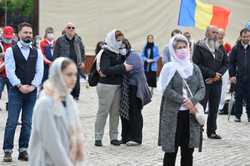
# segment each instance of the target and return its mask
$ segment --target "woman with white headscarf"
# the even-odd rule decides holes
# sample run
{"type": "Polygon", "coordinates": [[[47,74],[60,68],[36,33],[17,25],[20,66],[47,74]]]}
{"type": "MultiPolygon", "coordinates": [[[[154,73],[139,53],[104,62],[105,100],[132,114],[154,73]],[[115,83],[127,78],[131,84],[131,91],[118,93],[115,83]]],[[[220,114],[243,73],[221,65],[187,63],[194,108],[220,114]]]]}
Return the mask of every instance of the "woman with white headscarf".
{"type": "Polygon", "coordinates": [[[126,71],[132,70],[132,65],[127,65],[129,64],[124,63],[126,56],[122,55],[121,46],[122,48],[122,43],[124,36],[122,32],[118,30],[113,30],[107,34],[105,41],[105,45],[102,51],[101,56],[97,55],[97,69],[99,73],[101,73],[97,87],[97,91],[99,106],[96,117],[95,128],[95,146],[102,146],[102,140],[104,132],[105,125],[108,114],[109,116],[109,125],[110,127],[109,131],[111,143],[113,145],[118,146],[122,143],[117,139],[118,135],[119,113],[120,105],[120,101],[121,93],[120,89],[122,81],[123,75],[126,71]]]}
{"type": "Polygon", "coordinates": [[[81,162],[84,157],[82,136],[81,135],[79,118],[77,113],[78,109],[74,100],[70,93],[74,87],[77,79],[77,68],[73,61],[67,58],[62,58],[62,57],[55,60],[51,65],[49,79],[44,84],[44,88],[40,95],[39,99],[38,99],[34,109],[32,132],[31,136],[29,154],[30,155],[29,162],[29,166],[74,166],[81,162]]]}
{"type": "Polygon", "coordinates": [[[199,68],[194,64],[190,60],[190,52],[187,39],[182,35],[175,35],[170,41],[169,49],[172,61],[164,65],[162,70],[160,74],[158,87],[163,94],[161,103],[160,114],[159,139],[158,145],[162,147],[162,150],[165,152],[163,164],[165,166],[174,166],[178,149],[178,147],[181,147],[181,165],[189,166],[193,166],[193,152],[195,147],[199,147],[201,140],[201,128],[199,124],[195,119],[193,115],[196,112],[195,105],[204,98],[205,92],[205,88],[201,72],[199,68]],[[192,93],[192,96],[188,91],[185,85],[184,80],[188,85],[192,93]]]}

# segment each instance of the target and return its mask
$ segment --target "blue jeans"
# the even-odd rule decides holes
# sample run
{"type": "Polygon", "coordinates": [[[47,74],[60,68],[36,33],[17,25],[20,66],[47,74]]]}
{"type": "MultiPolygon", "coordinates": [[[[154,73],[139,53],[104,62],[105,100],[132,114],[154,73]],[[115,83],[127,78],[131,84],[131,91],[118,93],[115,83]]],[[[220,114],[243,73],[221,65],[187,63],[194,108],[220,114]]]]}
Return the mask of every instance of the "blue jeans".
{"type": "Polygon", "coordinates": [[[7,78],[5,77],[0,76],[0,98],[1,100],[3,89],[4,91],[5,84],[7,87],[7,92],[9,89],[9,82],[7,78]]]}
{"type": "Polygon", "coordinates": [[[26,94],[21,93],[16,87],[11,86],[9,92],[8,99],[9,97],[8,112],[8,117],[5,129],[4,138],[3,150],[6,152],[12,152],[15,133],[16,128],[18,120],[21,111],[22,109],[22,114],[21,118],[22,122],[21,132],[19,138],[19,152],[27,150],[29,142],[31,131],[32,120],[33,108],[35,104],[37,95],[37,90],[34,90],[33,92],[26,94]]]}

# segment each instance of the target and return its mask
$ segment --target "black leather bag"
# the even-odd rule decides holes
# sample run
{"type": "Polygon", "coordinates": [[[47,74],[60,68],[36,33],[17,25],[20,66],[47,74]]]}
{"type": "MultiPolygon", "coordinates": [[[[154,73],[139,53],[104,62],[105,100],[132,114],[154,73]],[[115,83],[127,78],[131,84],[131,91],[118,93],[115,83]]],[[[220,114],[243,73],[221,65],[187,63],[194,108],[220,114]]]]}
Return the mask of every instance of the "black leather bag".
{"type": "Polygon", "coordinates": [[[95,60],[91,67],[90,73],[88,77],[88,80],[89,86],[94,87],[98,84],[99,78],[100,77],[98,72],[96,68],[96,60],[95,60]]]}

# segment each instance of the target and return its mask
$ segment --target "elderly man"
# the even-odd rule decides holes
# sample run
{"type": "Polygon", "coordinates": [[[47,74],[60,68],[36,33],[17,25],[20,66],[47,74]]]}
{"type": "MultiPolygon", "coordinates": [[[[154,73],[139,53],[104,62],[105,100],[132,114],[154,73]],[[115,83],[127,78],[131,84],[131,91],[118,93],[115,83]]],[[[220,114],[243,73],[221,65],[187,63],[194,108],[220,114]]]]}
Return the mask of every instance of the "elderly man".
{"type": "Polygon", "coordinates": [[[197,64],[200,68],[202,72],[204,80],[206,84],[206,95],[202,103],[205,110],[208,102],[209,104],[208,116],[207,123],[207,134],[208,138],[215,139],[221,139],[220,135],[216,134],[217,124],[216,119],[217,121],[217,114],[220,101],[221,94],[222,80],[222,76],[226,71],[228,67],[228,63],[227,56],[223,48],[222,50],[218,41],[218,29],[213,26],[209,26],[206,31],[205,39],[201,40],[196,43],[194,47],[193,58],[193,62],[197,64]]]}
{"type": "Polygon", "coordinates": [[[84,65],[83,61],[84,61],[85,50],[81,39],[76,33],[76,26],[72,23],[67,23],[64,30],[66,32],[62,36],[58,38],[55,44],[54,49],[54,54],[53,54],[55,58],[60,57],[67,57],[74,61],[78,68],[78,71],[77,82],[74,88],[71,93],[75,100],[77,100],[79,99],[80,91],[80,70],[82,70],[84,69],[84,65]]]}

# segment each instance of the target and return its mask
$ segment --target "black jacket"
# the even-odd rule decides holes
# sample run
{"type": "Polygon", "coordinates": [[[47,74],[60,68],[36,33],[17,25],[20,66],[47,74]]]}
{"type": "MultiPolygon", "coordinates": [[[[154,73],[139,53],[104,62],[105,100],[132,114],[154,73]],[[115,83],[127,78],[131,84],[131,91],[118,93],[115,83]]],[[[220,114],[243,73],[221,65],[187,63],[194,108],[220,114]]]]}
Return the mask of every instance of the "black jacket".
{"type": "MultiPolygon", "coordinates": [[[[65,35],[64,35],[60,37],[56,40],[56,42],[54,48],[54,54],[53,52],[54,58],[62,57],[66,57],[71,58],[70,51],[70,43],[67,39],[65,35]]],[[[84,61],[85,55],[85,49],[81,39],[78,35],[75,35],[73,43],[74,45],[74,50],[76,54],[77,58],[77,64],[78,68],[84,61]]]]}
{"type": "Polygon", "coordinates": [[[193,58],[193,62],[198,65],[201,70],[204,80],[208,79],[207,78],[214,78],[217,72],[221,74],[222,75],[225,73],[228,68],[228,58],[223,46],[219,47],[219,49],[216,49],[214,55],[215,53],[215,59],[212,53],[206,45],[204,40],[201,40],[194,45],[193,58]]]}
{"type": "Polygon", "coordinates": [[[99,83],[115,85],[121,85],[122,81],[123,75],[125,72],[125,67],[123,64],[126,58],[121,55],[115,53],[107,49],[105,49],[101,57],[100,64],[100,69],[103,74],[107,76],[103,77],[100,77],[99,82],[99,83]]]}
{"type": "Polygon", "coordinates": [[[230,66],[229,71],[230,77],[235,76],[239,79],[245,79],[250,80],[250,46],[248,45],[246,49],[245,49],[241,43],[242,42],[238,42],[233,48],[231,53],[230,54],[229,58],[230,60],[230,66]]]}

